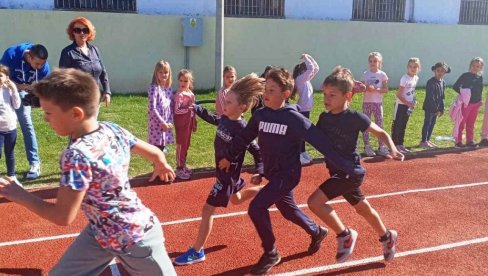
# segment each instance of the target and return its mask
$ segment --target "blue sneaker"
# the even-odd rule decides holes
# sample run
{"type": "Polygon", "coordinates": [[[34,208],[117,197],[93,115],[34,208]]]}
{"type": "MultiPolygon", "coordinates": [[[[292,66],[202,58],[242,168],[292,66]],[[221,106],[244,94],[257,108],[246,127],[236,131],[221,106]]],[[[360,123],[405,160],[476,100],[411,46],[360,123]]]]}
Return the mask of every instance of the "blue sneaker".
{"type": "Polygon", "coordinates": [[[203,249],[201,249],[198,253],[194,248],[190,247],[187,252],[175,258],[174,263],[174,264],[179,265],[188,265],[200,262],[205,261],[205,254],[203,249]]]}

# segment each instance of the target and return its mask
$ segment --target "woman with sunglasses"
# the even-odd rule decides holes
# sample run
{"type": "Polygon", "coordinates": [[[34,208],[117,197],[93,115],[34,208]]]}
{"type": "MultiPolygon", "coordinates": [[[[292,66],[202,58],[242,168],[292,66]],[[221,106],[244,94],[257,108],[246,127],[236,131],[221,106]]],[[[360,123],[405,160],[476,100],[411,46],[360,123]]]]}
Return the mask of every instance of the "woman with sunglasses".
{"type": "Polygon", "coordinates": [[[111,93],[109,83],[108,76],[97,47],[89,43],[95,39],[96,31],[94,26],[91,21],[84,17],[77,17],[70,22],[67,29],[68,38],[74,42],[63,49],[60,56],[59,65],[60,68],[75,68],[91,74],[96,79],[98,84],[101,89],[101,101],[105,102],[105,106],[109,106],[111,93]]]}

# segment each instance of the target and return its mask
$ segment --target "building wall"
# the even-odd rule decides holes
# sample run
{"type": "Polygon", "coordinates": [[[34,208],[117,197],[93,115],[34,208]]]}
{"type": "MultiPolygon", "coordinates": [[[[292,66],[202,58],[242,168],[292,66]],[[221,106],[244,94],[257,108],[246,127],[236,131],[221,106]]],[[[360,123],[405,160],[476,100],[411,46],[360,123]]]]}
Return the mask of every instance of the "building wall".
{"type": "MultiPolygon", "coordinates": [[[[438,61],[445,61],[452,66],[453,72],[445,77],[448,84],[452,84],[460,74],[468,69],[469,60],[476,56],[487,57],[484,45],[488,45],[488,26],[421,24],[336,21],[248,19],[238,18],[225,18],[225,64],[234,65],[241,76],[249,72],[261,72],[266,65],[271,64],[285,67],[291,70],[299,61],[300,54],[304,52],[309,53],[316,58],[321,68],[319,74],[313,81],[314,87],[318,89],[325,76],[337,65],[349,66],[358,79],[367,66],[367,54],[372,51],[380,51],[384,57],[384,70],[389,75],[391,87],[397,87],[400,78],[406,71],[406,61],[410,56],[419,56],[423,66],[419,85],[423,85],[432,74],[429,67],[438,61]],[[471,43],[475,36],[477,43],[471,43]]],[[[151,78],[155,63],[161,59],[168,59],[175,73],[184,66],[185,49],[182,45],[182,31],[181,16],[155,16],[131,14],[88,13],[17,10],[0,10],[0,32],[2,36],[0,48],[2,50],[13,44],[25,41],[45,44],[50,52],[49,63],[57,65],[61,49],[71,43],[68,39],[65,30],[70,20],[76,16],[83,15],[91,19],[97,28],[97,38],[93,43],[99,47],[109,74],[112,88],[115,92],[138,92],[145,91],[151,78]]],[[[190,67],[194,72],[197,89],[210,88],[214,87],[215,27],[215,17],[204,17],[204,42],[202,47],[188,48],[189,52],[190,67]]]]}
{"type": "MultiPolygon", "coordinates": [[[[285,0],[285,18],[290,19],[334,20],[350,20],[352,16],[352,8],[353,0],[285,0]]],[[[406,0],[406,20],[421,23],[450,24],[457,24],[459,18],[460,0],[406,0]],[[410,16],[410,8],[413,4],[413,20],[410,16]]],[[[153,15],[198,16],[215,16],[216,12],[216,0],[137,0],[137,8],[139,14],[153,15]]],[[[19,9],[46,10],[52,10],[54,6],[54,0],[0,0],[0,8],[19,9]]]]}

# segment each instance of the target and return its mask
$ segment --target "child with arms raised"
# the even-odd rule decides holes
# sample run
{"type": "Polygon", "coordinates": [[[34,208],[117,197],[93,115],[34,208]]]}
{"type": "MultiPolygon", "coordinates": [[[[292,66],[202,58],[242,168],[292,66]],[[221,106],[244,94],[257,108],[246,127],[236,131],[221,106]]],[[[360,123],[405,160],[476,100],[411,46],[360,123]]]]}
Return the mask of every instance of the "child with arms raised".
{"type": "Polygon", "coordinates": [[[308,205],[310,209],[314,213],[336,233],[338,244],[336,258],[336,262],[344,262],[350,255],[354,248],[358,234],[355,230],[346,228],[333,209],[327,202],[334,198],[342,195],[373,228],[379,236],[384,248],[384,258],[388,261],[393,259],[396,248],[397,232],[393,230],[387,230],[379,215],[371,206],[364,196],[360,187],[364,180],[365,170],[360,164],[360,157],[357,151],[357,140],[360,132],[369,131],[380,139],[389,147],[394,158],[403,160],[403,155],[398,152],[389,135],[382,129],[374,123],[364,114],[348,109],[352,97],[353,77],[349,69],[338,67],[325,80],[323,84],[324,104],[327,111],[320,115],[317,125],[331,139],[339,153],[362,168],[353,172],[347,172],[326,160],[327,167],[331,176],[308,198],[308,205]]]}
{"type": "MultiPolygon", "coordinates": [[[[217,207],[227,207],[229,200],[234,204],[238,204],[255,195],[263,186],[257,186],[242,190],[245,185],[245,181],[240,177],[241,169],[244,159],[244,152],[234,159],[229,170],[221,170],[216,166],[216,174],[217,182],[212,189],[203,208],[202,215],[202,219],[196,241],[188,251],[175,259],[174,263],[180,265],[185,265],[200,262],[205,260],[205,256],[203,247],[210,234],[213,224],[213,215],[217,207]]],[[[234,83],[231,87],[225,98],[222,117],[210,113],[202,107],[197,105],[195,107],[196,114],[209,123],[219,126],[214,140],[215,158],[216,163],[224,157],[225,146],[233,142],[233,138],[245,127],[246,123],[243,117],[243,113],[247,111],[257,99],[257,95],[262,93],[264,89],[264,79],[259,78],[254,74],[250,74],[234,83]]],[[[257,174],[252,177],[251,182],[256,185],[260,184],[263,171],[263,166],[257,144],[254,142],[249,145],[254,148],[254,157],[257,174]]]]}
{"type": "Polygon", "coordinates": [[[233,139],[233,143],[227,146],[225,158],[219,161],[219,168],[223,169],[231,166],[229,160],[233,160],[243,152],[251,142],[257,137],[263,159],[264,169],[264,176],[270,181],[258,193],[250,203],[248,213],[256,229],[261,240],[264,252],[257,264],[251,269],[251,273],[259,275],[265,273],[280,262],[281,258],[275,246],[275,238],[273,234],[268,208],[274,204],[286,219],[301,227],[311,237],[311,242],[308,248],[308,253],[313,254],[319,250],[321,242],[327,236],[327,230],[314,222],[299,209],[294,200],[293,190],[298,185],[301,176],[300,149],[301,144],[304,140],[321,152],[333,164],[349,173],[353,173],[358,167],[351,161],[345,159],[334,150],[332,142],[327,135],[323,134],[305,117],[299,113],[296,106],[286,103],[291,94],[294,84],[293,78],[289,72],[281,68],[275,68],[270,70],[266,77],[265,91],[263,97],[265,107],[255,111],[246,127],[233,139]]]}
{"type": "Polygon", "coordinates": [[[17,181],[15,167],[15,153],[14,151],[16,143],[17,133],[17,118],[15,110],[19,108],[21,104],[20,95],[14,82],[10,80],[8,67],[0,64],[0,142],[0,157],[2,148],[4,146],[5,159],[7,171],[7,178],[12,181],[17,181]]]}
{"type": "Polygon", "coordinates": [[[173,113],[172,109],[173,93],[171,88],[172,82],[172,74],[169,62],[162,60],[155,65],[151,86],[148,89],[148,142],[166,152],[167,150],[166,146],[174,142],[172,130],[173,126],[173,113]]]}
{"type": "MultiPolygon", "coordinates": [[[[310,113],[313,107],[313,87],[311,81],[319,71],[319,67],[317,63],[312,56],[305,53],[301,55],[302,63],[298,64],[294,67],[293,76],[295,82],[294,87],[291,98],[293,99],[297,93],[299,97],[297,104],[300,108],[300,113],[306,117],[306,118],[310,118],[310,113]]],[[[301,147],[301,151],[300,160],[302,165],[305,165],[311,163],[312,159],[306,151],[305,142],[303,142],[301,147]]]]}
{"type": "Polygon", "coordinates": [[[134,275],[176,275],[173,267],[165,249],[162,228],[156,216],[140,200],[129,184],[128,173],[131,152],[140,155],[153,163],[154,169],[150,182],[158,176],[165,181],[174,180],[174,172],[166,162],[164,154],[157,148],[136,138],[126,130],[115,124],[108,122],[98,122],[96,117],[99,106],[99,90],[94,78],[90,75],[75,69],[61,69],[54,72],[34,86],[34,92],[40,99],[45,121],[58,135],[70,137],[69,144],[61,156],[60,166],[61,170],[60,188],[55,202],[45,201],[10,181],[3,180],[0,184],[0,195],[25,207],[45,219],[59,225],[69,225],[75,218],[80,207],[90,222],[71,245],[57,264],[50,271],[49,275],[99,275],[116,256],[128,272],[134,275]],[[148,257],[141,258],[141,254],[148,257]]]}

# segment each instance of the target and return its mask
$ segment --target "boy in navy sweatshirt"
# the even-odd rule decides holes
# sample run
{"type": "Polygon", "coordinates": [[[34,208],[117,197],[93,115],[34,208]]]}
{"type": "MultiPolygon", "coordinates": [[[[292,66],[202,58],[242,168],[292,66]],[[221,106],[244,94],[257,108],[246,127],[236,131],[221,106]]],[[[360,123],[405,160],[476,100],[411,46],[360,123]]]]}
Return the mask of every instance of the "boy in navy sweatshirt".
{"type": "MultiPolygon", "coordinates": [[[[391,261],[394,257],[396,248],[397,232],[386,228],[379,215],[371,206],[364,196],[360,188],[364,180],[365,170],[353,172],[348,172],[326,159],[327,167],[331,176],[309,197],[308,202],[309,209],[313,212],[337,234],[337,240],[338,244],[336,258],[337,263],[346,261],[353,251],[358,234],[355,230],[346,228],[333,209],[327,202],[334,198],[342,195],[368,223],[378,234],[383,245],[385,261],[391,261]]],[[[360,167],[360,157],[357,151],[357,141],[359,132],[368,131],[382,140],[389,148],[393,157],[399,160],[403,160],[403,155],[398,151],[389,135],[362,113],[349,109],[349,104],[352,98],[353,76],[349,69],[336,67],[331,75],[326,78],[323,84],[324,104],[328,112],[324,112],[320,115],[317,127],[329,136],[338,152],[343,156],[360,167]]]]}
{"type": "Polygon", "coordinates": [[[270,70],[266,77],[266,85],[263,97],[265,107],[255,111],[246,127],[238,136],[234,137],[234,142],[226,147],[227,151],[224,159],[220,160],[219,165],[220,169],[228,168],[231,163],[227,160],[232,160],[246,149],[247,145],[257,137],[264,165],[264,176],[270,181],[251,201],[248,212],[262,242],[264,253],[258,262],[251,270],[252,274],[264,274],[281,261],[281,257],[275,247],[275,238],[273,234],[268,208],[274,204],[285,218],[298,225],[311,236],[311,243],[308,249],[309,255],[319,251],[320,244],[327,234],[327,230],[319,226],[303,213],[295,204],[293,190],[298,184],[301,176],[301,164],[299,159],[301,142],[305,140],[326,156],[327,160],[336,166],[350,173],[362,169],[349,160],[343,159],[333,148],[330,138],[319,130],[305,117],[299,113],[295,105],[290,105],[286,103],[291,94],[294,84],[291,74],[284,69],[275,68],[270,70]]]}

